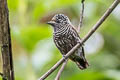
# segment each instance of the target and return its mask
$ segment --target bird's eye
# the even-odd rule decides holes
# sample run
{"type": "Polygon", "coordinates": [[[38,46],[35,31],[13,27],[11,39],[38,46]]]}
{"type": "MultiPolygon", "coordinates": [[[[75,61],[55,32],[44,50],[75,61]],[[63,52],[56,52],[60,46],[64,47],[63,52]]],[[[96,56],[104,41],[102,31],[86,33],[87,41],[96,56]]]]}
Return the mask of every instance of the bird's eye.
{"type": "Polygon", "coordinates": [[[57,18],[60,19],[60,17],[57,18]]]}
{"type": "Polygon", "coordinates": [[[60,21],[58,20],[55,22],[60,23],[60,21]]]}

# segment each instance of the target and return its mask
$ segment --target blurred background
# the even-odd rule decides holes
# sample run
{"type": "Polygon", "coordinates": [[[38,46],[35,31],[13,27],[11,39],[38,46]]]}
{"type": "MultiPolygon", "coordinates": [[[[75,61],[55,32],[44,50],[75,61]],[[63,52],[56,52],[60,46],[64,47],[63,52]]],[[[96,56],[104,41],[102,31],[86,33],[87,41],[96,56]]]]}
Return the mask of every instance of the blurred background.
{"type": "MultiPolygon", "coordinates": [[[[14,59],[13,57],[15,72],[15,76],[16,80],[36,80],[41,76],[49,69],[62,57],[60,53],[53,42],[52,35],[53,31],[52,27],[46,24],[46,22],[50,20],[54,15],[58,13],[62,13],[68,16],[70,19],[73,25],[76,26],[79,24],[80,11],[81,7],[81,0],[8,0],[9,13],[10,17],[10,23],[12,39],[13,55],[14,59]]],[[[62,80],[120,80],[120,5],[117,6],[117,7],[112,13],[109,17],[95,33],[86,41],[84,46],[87,59],[88,60],[90,65],[88,69],[84,70],[79,70],[75,63],[69,60],[69,61],[62,74],[61,79],[62,80]]],[[[83,27],[81,29],[81,35],[80,33],[81,38],[83,38],[96,22],[103,14],[106,10],[111,4],[114,0],[86,0],[85,3],[85,10],[83,27]]],[[[59,69],[56,70],[56,71],[49,76],[46,80],[54,80],[55,77],[59,69]]],[[[0,55],[0,71],[2,71],[2,65],[1,52],[0,55]]],[[[1,77],[0,80],[2,80],[1,77]]]]}

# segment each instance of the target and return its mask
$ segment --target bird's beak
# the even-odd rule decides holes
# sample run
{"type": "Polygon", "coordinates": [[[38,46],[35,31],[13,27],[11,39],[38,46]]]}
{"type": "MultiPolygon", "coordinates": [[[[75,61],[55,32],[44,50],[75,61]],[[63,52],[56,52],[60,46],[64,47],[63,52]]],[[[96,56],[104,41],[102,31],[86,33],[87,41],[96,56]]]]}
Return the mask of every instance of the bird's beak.
{"type": "Polygon", "coordinates": [[[56,24],[55,23],[55,21],[50,21],[48,22],[47,23],[47,24],[52,25],[56,24]]]}

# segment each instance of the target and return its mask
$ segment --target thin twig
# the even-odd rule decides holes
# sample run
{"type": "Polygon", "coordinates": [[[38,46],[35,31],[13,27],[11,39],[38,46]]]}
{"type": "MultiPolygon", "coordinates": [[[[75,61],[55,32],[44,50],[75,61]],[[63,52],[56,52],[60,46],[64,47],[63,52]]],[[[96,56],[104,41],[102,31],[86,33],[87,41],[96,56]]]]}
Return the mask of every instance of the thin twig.
{"type": "Polygon", "coordinates": [[[55,80],[59,80],[60,78],[61,73],[63,72],[64,68],[68,61],[68,59],[66,59],[65,62],[64,61],[59,71],[58,72],[57,76],[56,76],[55,80]]]}
{"type": "Polygon", "coordinates": [[[83,20],[84,12],[84,1],[86,0],[82,0],[81,2],[82,4],[81,5],[80,18],[80,22],[78,26],[78,31],[76,32],[80,33],[80,30],[83,24],[83,20]]]}
{"type": "MultiPolygon", "coordinates": [[[[97,22],[93,27],[83,39],[82,38],[81,44],[83,44],[87,39],[88,41],[88,39],[97,29],[97,28],[101,27],[100,26],[111,13],[119,3],[120,1],[120,0],[115,0],[113,3],[107,10],[104,14],[97,22]]],[[[50,74],[58,68],[65,60],[66,59],[80,46],[80,43],[79,43],[73,47],[65,56],[66,57],[61,58],[56,64],[43,75],[39,80],[43,80],[47,78],[50,74]]]]}

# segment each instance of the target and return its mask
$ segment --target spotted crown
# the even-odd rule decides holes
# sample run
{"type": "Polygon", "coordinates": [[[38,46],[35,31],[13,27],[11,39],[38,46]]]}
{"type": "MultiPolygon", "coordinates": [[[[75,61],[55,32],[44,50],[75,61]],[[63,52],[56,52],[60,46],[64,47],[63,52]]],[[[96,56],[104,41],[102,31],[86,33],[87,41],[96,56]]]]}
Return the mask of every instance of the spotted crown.
{"type": "Polygon", "coordinates": [[[51,19],[57,23],[67,24],[69,22],[69,18],[63,14],[57,14],[51,19]]]}

